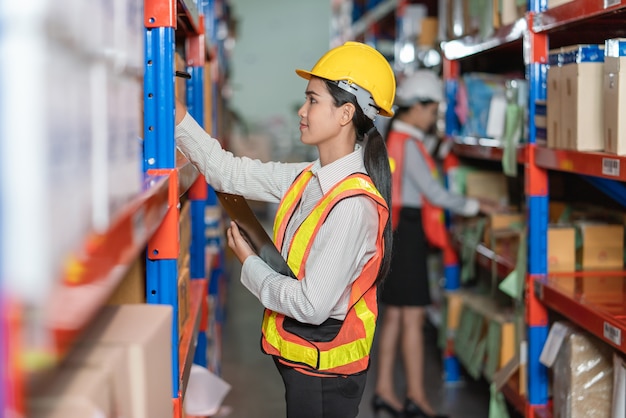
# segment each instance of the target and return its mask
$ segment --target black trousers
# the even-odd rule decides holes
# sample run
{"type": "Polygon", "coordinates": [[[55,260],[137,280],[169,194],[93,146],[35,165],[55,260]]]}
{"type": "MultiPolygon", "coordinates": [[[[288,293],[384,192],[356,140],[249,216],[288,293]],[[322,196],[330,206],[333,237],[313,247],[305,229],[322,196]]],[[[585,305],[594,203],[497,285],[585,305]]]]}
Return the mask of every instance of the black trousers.
{"type": "Polygon", "coordinates": [[[366,383],[367,372],[345,377],[317,377],[304,374],[280,363],[274,359],[276,365],[285,385],[285,396],[287,408],[287,418],[353,418],[357,416],[359,407],[366,383]]]}

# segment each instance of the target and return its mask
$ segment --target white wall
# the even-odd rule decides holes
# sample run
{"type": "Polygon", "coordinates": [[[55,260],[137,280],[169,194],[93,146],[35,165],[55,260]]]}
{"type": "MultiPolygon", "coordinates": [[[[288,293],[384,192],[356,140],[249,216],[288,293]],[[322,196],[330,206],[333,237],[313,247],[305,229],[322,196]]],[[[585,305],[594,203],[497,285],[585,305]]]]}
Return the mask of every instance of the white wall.
{"type": "Polygon", "coordinates": [[[271,141],[275,142],[273,148],[283,149],[289,147],[289,143],[299,139],[298,120],[295,110],[303,103],[306,80],[297,76],[294,70],[298,68],[310,69],[321,56],[330,48],[330,21],[331,17],[330,0],[231,0],[234,14],[238,20],[238,34],[231,61],[231,86],[234,93],[230,102],[232,108],[240,114],[249,125],[257,130],[267,128],[271,141]]]}

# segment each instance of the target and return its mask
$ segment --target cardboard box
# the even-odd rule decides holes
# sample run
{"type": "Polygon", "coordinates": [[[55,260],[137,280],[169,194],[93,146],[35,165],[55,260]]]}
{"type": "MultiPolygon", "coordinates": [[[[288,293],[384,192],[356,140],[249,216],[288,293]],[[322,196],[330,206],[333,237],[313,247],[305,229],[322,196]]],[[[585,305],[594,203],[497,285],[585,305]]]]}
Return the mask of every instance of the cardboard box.
{"type": "Polygon", "coordinates": [[[463,301],[462,294],[453,292],[446,292],[447,306],[447,330],[455,330],[458,328],[462,306],[463,301]]]}
{"type": "Polygon", "coordinates": [[[508,203],[508,186],[506,177],[502,172],[490,171],[476,171],[472,172],[469,172],[466,177],[466,194],[468,197],[481,198],[504,204],[508,203]]]}
{"type": "Polygon", "coordinates": [[[108,302],[109,305],[133,304],[146,303],[146,261],[144,257],[137,257],[120,283],[111,297],[108,302]]]}
{"type": "MultiPolygon", "coordinates": [[[[548,273],[563,272],[576,272],[576,231],[574,227],[549,226],[547,234],[547,240],[548,250],[547,257],[548,273]]],[[[575,277],[560,278],[557,282],[560,289],[571,296],[575,293],[577,280],[575,277]]]]}
{"type": "Polygon", "coordinates": [[[172,307],[168,305],[144,304],[132,304],[134,305],[105,306],[77,343],[79,347],[118,347],[123,349],[126,359],[126,378],[129,383],[129,395],[133,400],[132,418],[171,418],[172,414],[172,321],[172,307]]]}
{"type": "Polygon", "coordinates": [[[577,262],[582,270],[621,270],[623,267],[624,230],[624,226],[615,224],[614,225],[580,221],[575,223],[581,238],[581,245],[577,250],[577,262]]]}
{"type": "Polygon", "coordinates": [[[84,346],[86,347],[77,347],[69,353],[63,362],[62,366],[63,370],[68,369],[70,370],[84,368],[101,370],[109,382],[111,389],[111,402],[113,413],[112,417],[121,418],[132,417],[133,406],[132,403],[136,401],[130,396],[130,382],[127,378],[126,371],[128,367],[127,360],[123,348],[117,347],[84,346]]]}
{"type": "MultiPolygon", "coordinates": [[[[518,213],[497,213],[488,215],[488,221],[485,226],[483,234],[483,240],[484,244],[498,255],[510,260],[516,261],[520,242],[520,234],[525,224],[525,215],[518,213]]],[[[492,272],[495,274],[495,270],[492,272]]]]}
{"type": "MultiPolygon", "coordinates": [[[[190,272],[188,267],[185,267],[179,272],[177,289],[178,301],[178,317],[179,337],[182,337],[182,330],[186,323],[189,317],[190,305],[190,297],[189,293],[190,289],[190,272]]],[[[189,256],[187,256],[186,260],[188,265],[189,256]]]]}
{"type": "Polygon", "coordinates": [[[179,247],[178,266],[179,270],[185,266],[185,258],[188,258],[190,253],[191,237],[191,225],[190,202],[189,200],[185,202],[180,210],[179,221],[179,247]]]}
{"type": "Polygon", "coordinates": [[[613,377],[612,372],[612,359],[611,350],[607,345],[585,332],[572,327],[562,340],[553,367],[553,400],[554,404],[553,413],[553,418],[610,418],[613,377]]]}
{"type": "Polygon", "coordinates": [[[605,62],[603,78],[604,116],[604,148],[605,152],[621,155],[626,155],[626,127],[624,119],[621,115],[626,107],[626,39],[608,39],[605,44],[605,62]]]}
{"type": "Polygon", "coordinates": [[[604,119],[603,110],[604,104],[603,93],[604,45],[576,45],[562,48],[563,62],[560,72],[561,128],[563,148],[582,151],[600,151],[604,149],[603,133],[604,119]]]}
{"type": "Polygon", "coordinates": [[[548,272],[572,272],[576,271],[576,232],[574,227],[549,226],[547,235],[548,243],[548,272]]]}
{"type": "Polygon", "coordinates": [[[546,128],[547,146],[550,148],[561,148],[561,104],[560,87],[562,59],[561,48],[550,50],[548,60],[549,64],[547,72],[546,85],[546,128]]]}
{"type": "Polygon", "coordinates": [[[113,400],[111,382],[107,373],[101,368],[82,368],[66,368],[56,371],[51,381],[41,390],[34,393],[29,399],[29,417],[40,418],[77,418],[92,417],[113,418],[113,400]]]}

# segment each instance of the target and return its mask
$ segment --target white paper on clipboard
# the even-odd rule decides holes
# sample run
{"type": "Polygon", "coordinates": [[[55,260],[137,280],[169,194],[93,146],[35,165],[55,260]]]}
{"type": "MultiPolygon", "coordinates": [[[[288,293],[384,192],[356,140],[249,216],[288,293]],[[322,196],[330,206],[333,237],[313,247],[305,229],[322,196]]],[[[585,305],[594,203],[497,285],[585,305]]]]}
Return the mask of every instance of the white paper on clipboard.
{"type": "Polygon", "coordinates": [[[291,270],[287,263],[278,250],[272,240],[254,214],[252,210],[243,196],[215,191],[222,206],[230,218],[235,222],[246,239],[258,256],[266,262],[272,269],[281,274],[295,278],[297,277],[291,270]]]}

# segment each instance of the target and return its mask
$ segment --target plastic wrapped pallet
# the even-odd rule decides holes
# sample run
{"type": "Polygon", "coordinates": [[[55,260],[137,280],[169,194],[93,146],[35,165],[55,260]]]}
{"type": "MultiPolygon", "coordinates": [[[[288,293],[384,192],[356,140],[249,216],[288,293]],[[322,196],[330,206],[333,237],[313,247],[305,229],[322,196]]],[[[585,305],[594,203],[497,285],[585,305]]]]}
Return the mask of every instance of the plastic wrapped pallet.
{"type": "Polygon", "coordinates": [[[589,334],[573,326],[567,325],[553,367],[553,386],[554,418],[611,418],[611,411],[613,384],[613,366],[612,351],[610,347],[589,334]]]}

